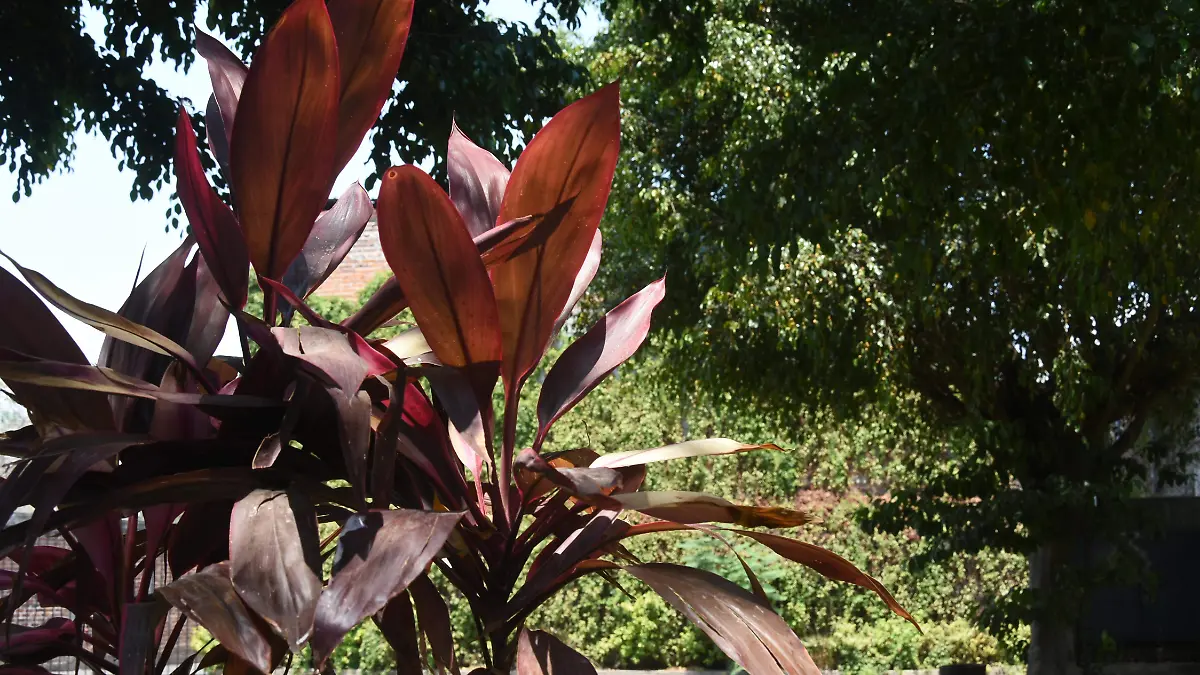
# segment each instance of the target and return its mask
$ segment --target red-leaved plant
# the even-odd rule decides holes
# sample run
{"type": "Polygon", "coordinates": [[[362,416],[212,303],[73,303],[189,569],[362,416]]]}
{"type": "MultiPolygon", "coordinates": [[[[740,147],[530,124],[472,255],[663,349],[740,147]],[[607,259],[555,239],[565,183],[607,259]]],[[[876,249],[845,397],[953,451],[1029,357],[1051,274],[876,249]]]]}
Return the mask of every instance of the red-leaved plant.
{"type": "Polygon", "coordinates": [[[797,511],[737,505],[700,493],[640,491],[647,464],[671,459],[732,454],[775,446],[709,439],[603,456],[585,448],[542,454],[550,427],[641,346],[666,287],[660,279],[614,308],[563,352],[542,381],[532,448],[517,446],[516,422],[521,390],[597,272],[602,248],[599,228],[619,152],[619,88],[612,84],[562,110],[532,139],[513,172],[454,128],[448,145],[449,195],[421,170],[407,165],[385,172],[376,205],[381,244],[394,275],[358,313],[339,326],[314,313],[304,301],[343,259],[373,213],[372,203],[357,184],[323,211],[331,185],[379,114],[395,78],[413,7],[404,0],[296,0],[266,37],[249,70],[214,38],[199,38],[215,88],[206,113],[209,145],[231,188],[232,208],[210,187],[187,112],[180,112],[176,152],[177,191],[192,227],[188,239],[138,284],[117,314],[73,298],[34,271],[17,266],[27,284],[0,268],[0,376],[30,413],[32,425],[0,437],[0,452],[19,458],[0,490],[0,517],[31,505],[32,518],[0,529],[0,553],[15,561],[19,571],[0,573],[5,618],[0,650],[5,672],[45,673],[39,664],[67,655],[98,671],[161,675],[187,620],[205,627],[220,645],[174,671],[224,664],[225,672],[271,671],[307,644],[319,669],[352,627],[371,617],[395,650],[397,672],[459,671],[445,603],[427,574],[434,565],[470,604],[481,637],[475,673],[594,673],[588,661],[549,634],[524,627],[531,612],[566,584],[586,574],[628,574],[649,585],[751,673],[816,673],[803,645],[772,608],[749,567],[750,591],[708,572],[634,557],[621,541],[642,534],[690,528],[717,539],[746,536],[821,574],[875,591],[899,615],[912,620],[878,582],[827,550],[755,528],[792,528],[805,520],[797,511]],[[91,365],[40,299],[106,333],[98,365],[91,365]],[[34,600],[70,615],[35,627],[12,624],[15,609],[34,600]],[[408,307],[418,326],[386,342],[369,336],[408,307]],[[213,356],[231,314],[241,334],[242,358],[213,356]],[[264,317],[244,312],[251,266],[264,289],[264,317]],[[37,537],[56,530],[66,547],[36,546],[37,537]],[[491,400],[499,382],[504,400],[501,430],[491,400]],[[336,535],[320,541],[318,523],[336,523],[336,535]],[[169,574],[157,588],[155,572],[164,557],[169,574]],[[291,328],[292,313],[301,313],[308,325],[291,328]],[[321,561],[332,554],[332,574],[324,575],[321,561]]]}

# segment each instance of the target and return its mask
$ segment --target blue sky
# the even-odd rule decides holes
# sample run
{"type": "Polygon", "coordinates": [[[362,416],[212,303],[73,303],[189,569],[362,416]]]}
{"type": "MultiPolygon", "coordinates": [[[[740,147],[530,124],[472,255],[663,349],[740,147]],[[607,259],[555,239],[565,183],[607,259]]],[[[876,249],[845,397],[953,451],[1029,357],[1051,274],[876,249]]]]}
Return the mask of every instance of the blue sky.
{"type": "MultiPolygon", "coordinates": [[[[166,188],[149,201],[130,202],[129,193],[134,177],[132,172],[119,170],[108,144],[101,136],[77,132],[74,138],[76,149],[71,171],[55,175],[35,187],[32,195],[16,203],[0,198],[0,249],[27,267],[39,271],[75,297],[116,311],[130,291],[144,247],[146,273],[178,246],[181,236],[178,230],[164,231],[171,187],[166,188]]],[[[186,97],[202,106],[211,90],[203,60],[198,59],[189,72],[175,71],[172,66],[157,62],[148,67],[146,73],[172,96],[186,97]]],[[[537,9],[521,0],[491,0],[486,10],[495,17],[530,23],[536,18],[537,9]]],[[[102,334],[60,313],[60,318],[90,359],[96,359],[102,342],[102,334]]],[[[369,144],[365,144],[336,182],[333,193],[337,194],[354,181],[363,181],[370,171],[366,163],[369,144]]],[[[103,40],[98,12],[85,12],[86,29],[96,40],[103,40]]],[[[601,27],[594,13],[587,16],[579,33],[588,38],[601,27]]],[[[2,167],[8,189],[0,192],[8,195],[16,186],[16,176],[2,167]]],[[[220,352],[236,353],[235,343],[228,332],[220,352]]],[[[12,270],[6,260],[0,264],[12,270]]]]}

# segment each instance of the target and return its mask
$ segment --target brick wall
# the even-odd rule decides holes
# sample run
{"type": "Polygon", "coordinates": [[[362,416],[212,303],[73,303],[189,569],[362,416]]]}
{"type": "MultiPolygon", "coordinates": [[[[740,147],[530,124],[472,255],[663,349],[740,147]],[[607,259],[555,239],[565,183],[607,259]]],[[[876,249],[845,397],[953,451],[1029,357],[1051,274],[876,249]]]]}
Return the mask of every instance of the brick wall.
{"type": "Polygon", "coordinates": [[[362,235],[345,259],[334,272],[316,291],[315,295],[323,297],[335,297],[357,302],[359,294],[363,288],[381,273],[390,272],[380,246],[376,219],[373,215],[362,235]]]}

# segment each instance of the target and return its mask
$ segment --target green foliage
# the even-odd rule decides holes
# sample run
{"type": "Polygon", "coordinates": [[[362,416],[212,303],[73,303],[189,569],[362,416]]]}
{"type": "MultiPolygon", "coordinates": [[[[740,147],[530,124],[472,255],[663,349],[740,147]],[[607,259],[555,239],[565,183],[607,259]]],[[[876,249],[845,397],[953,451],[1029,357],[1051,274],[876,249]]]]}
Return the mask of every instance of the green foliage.
{"type": "MultiPolygon", "coordinates": [[[[995,547],[1022,555],[1083,532],[1117,539],[1132,525],[1122,502],[1148,488],[1147,465],[1174,479],[1191,455],[1175,451],[1191,434],[1197,378],[1194,350],[1200,342],[1194,252],[1199,244],[1196,133],[1200,126],[1200,61],[1190,43],[1200,26],[1188,3],[940,2],[827,3],[726,1],[641,3],[613,0],[603,5],[612,23],[585,58],[597,79],[624,78],[624,151],[606,223],[610,254],[600,279],[604,297],[619,297],[652,270],[667,269],[672,289],[660,314],[670,333],[658,339],[674,381],[738,400],[738,413],[761,406],[786,419],[860,428],[853,434],[891,450],[880,427],[918,425],[911,441],[870,470],[889,469],[866,480],[891,494],[874,509],[874,523],[896,534],[910,528],[933,541],[924,559],[995,547]]],[[[1069,608],[1076,594],[1043,601],[1069,608]]],[[[1029,609],[1013,605],[1010,620],[1029,609]]]]}

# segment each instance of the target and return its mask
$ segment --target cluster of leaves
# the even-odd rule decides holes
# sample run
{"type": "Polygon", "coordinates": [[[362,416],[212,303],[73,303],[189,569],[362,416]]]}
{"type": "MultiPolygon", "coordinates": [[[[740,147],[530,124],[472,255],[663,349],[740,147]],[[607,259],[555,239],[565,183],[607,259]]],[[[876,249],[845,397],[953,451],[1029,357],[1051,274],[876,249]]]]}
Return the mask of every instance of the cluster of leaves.
{"type": "Polygon", "coordinates": [[[27,503],[34,517],[0,530],[0,552],[19,561],[2,602],[9,619],[0,649],[8,668],[35,669],[54,657],[71,656],[97,671],[161,674],[186,621],[202,625],[221,645],[178,670],[223,664],[226,672],[271,671],[307,647],[318,670],[351,629],[371,617],[395,652],[398,673],[420,672],[424,647],[439,671],[459,672],[445,601],[427,573],[432,565],[471,607],[485,673],[594,672],[586,659],[549,634],[524,628],[527,617],[564,585],[589,574],[617,583],[618,570],[642,581],[695,624],[725,653],[752,673],[817,673],[817,668],[746,563],[750,591],[702,569],[642,560],[621,542],[651,533],[697,531],[728,545],[731,536],[748,538],[825,576],[870,590],[895,614],[916,623],[879,582],[830,550],[763,530],[803,525],[807,516],[792,509],[738,504],[699,492],[642,490],[648,464],[683,458],[722,456],[778,447],[716,438],[603,454],[582,446],[551,453],[544,446],[554,424],[640,347],[666,287],[660,278],[616,306],[560,354],[541,382],[531,443],[517,443],[524,387],[599,269],[602,217],[620,149],[619,88],[610,84],[561,111],[531,140],[513,171],[454,128],[448,150],[449,195],[427,174],[409,164],[385,172],[376,205],[381,245],[393,274],[353,316],[334,324],[304,301],[343,259],[374,211],[365,191],[356,184],[324,211],[331,183],[373,124],[388,97],[408,32],[411,4],[398,0],[296,0],[266,35],[250,69],[210,36],[198,39],[215,87],[207,112],[208,145],[231,189],[232,208],[207,181],[191,119],[181,109],[174,143],[177,190],[194,234],[139,284],[118,313],[75,300],[41,275],[14,262],[24,281],[0,271],[4,322],[16,328],[0,336],[0,375],[30,412],[32,424],[0,439],[0,452],[22,458],[0,490],[0,518],[27,503]],[[98,365],[90,365],[41,299],[107,334],[98,365]],[[39,626],[11,626],[11,612],[34,599],[72,614],[39,626]],[[241,358],[213,356],[230,315],[241,336],[241,358]],[[417,325],[386,340],[371,335],[407,308],[417,325]],[[261,317],[246,312],[251,266],[263,292],[261,317]],[[36,537],[54,529],[63,534],[67,548],[37,548],[36,537]],[[171,582],[152,589],[152,571],[164,556],[171,582]],[[183,613],[168,630],[168,605],[183,613]]]}
{"type": "MultiPolygon", "coordinates": [[[[1146,487],[1147,465],[1162,464],[1174,478],[1190,458],[1145,432],[1194,417],[1200,281],[1195,268],[1200,93],[1197,13],[1189,2],[871,3],[705,1],[645,3],[605,2],[610,24],[590,58],[595,73],[622,77],[626,95],[626,156],[617,177],[608,233],[624,254],[611,258],[600,284],[615,297],[644,269],[667,269],[673,286],[660,314],[673,333],[664,342],[685,382],[695,377],[759,403],[805,416],[829,412],[847,419],[915,403],[941,431],[911,483],[892,485],[896,499],[879,504],[879,523],[895,532],[911,526],[949,553],[995,546],[1026,555],[1085,536],[1121,539],[1130,526],[1124,501],[1146,487]]],[[[1066,588],[1071,567],[1060,564],[1044,587],[1066,588]]],[[[1043,604],[1070,612],[1081,596],[1073,592],[1043,604]]]]}
{"type": "MultiPolygon", "coordinates": [[[[186,69],[194,63],[196,2],[157,3],[150,8],[135,0],[42,2],[38,0],[16,0],[0,4],[0,21],[13,29],[0,49],[0,160],[18,177],[14,201],[56,170],[69,168],[74,148],[72,138],[79,128],[105,135],[122,164],[136,173],[130,197],[147,199],[169,181],[173,108],[170,98],[144,71],[154,57],[186,69]],[[89,8],[103,25],[104,40],[97,41],[84,28],[84,15],[89,8]]],[[[438,156],[447,138],[444,122],[452,113],[486,143],[515,160],[511,139],[515,131],[529,138],[542,122],[565,104],[567,91],[581,82],[583,72],[566,57],[555,29],[555,19],[576,24],[580,10],[580,0],[557,0],[543,4],[535,27],[490,18],[479,0],[419,4],[412,19],[410,41],[418,52],[398,72],[396,90],[373,141],[372,158],[378,176],[389,166],[392,152],[414,163],[438,156]]],[[[207,28],[227,36],[241,55],[249,57],[288,2],[284,0],[215,0],[205,3],[207,28]]]]}

